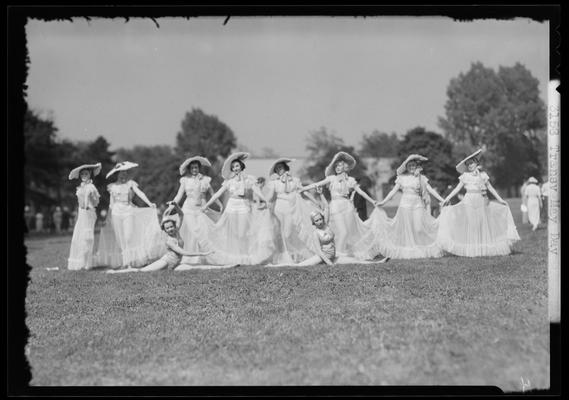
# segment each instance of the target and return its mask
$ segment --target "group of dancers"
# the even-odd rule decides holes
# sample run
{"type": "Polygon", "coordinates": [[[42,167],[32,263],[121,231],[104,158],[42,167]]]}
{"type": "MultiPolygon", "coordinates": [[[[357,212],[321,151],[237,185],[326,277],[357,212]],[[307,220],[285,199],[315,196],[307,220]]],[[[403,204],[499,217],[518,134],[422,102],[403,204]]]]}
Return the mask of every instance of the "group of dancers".
{"type": "Polygon", "coordinates": [[[68,179],[81,179],[77,192],[79,208],[68,261],[68,269],[79,270],[102,266],[108,267],[107,272],[140,272],[164,269],[226,268],[239,265],[300,266],[327,264],[386,262],[390,259],[442,258],[445,252],[468,257],[510,255],[512,243],[520,239],[509,207],[492,186],[486,173],[480,170],[480,149],[457,164],[459,184],[444,200],[429,184],[428,178],[422,174],[421,164],[428,158],[413,153],[399,166],[394,187],[380,203],[362,190],[349,173],[357,163],[347,152],[337,152],[326,168],[324,180],[303,186],[299,178],[291,175],[289,164],[295,160],[281,157],[271,165],[267,184],[261,187],[255,177],[245,173],[248,153],[238,152],[230,155],[224,162],[221,172],[224,182],[215,193],[204,170],[212,165],[206,158],[198,156],[188,158],[180,167],[180,185],[176,196],[170,201],[160,222],[154,205],[129,175],[138,164],[126,161],[119,163],[106,175],[107,180],[116,174],[116,181],[108,185],[110,204],[106,223],[101,230],[98,244],[95,249],[94,230],[99,194],[91,181],[101,170],[101,164],[84,164],[72,170],[68,179]],[[361,220],[349,197],[354,190],[375,207],[367,221],[361,220]],[[382,208],[399,190],[403,193],[395,216],[390,219],[382,208]],[[442,209],[438,219],[430,214],[431,195],[441,203],[442,209]],[[462,200],[454,205],[447,205],[464,187],[467,191],[462,200]],[[135,194],[150,207],[136,207],[132,201],[135,194]],[[221,216],[215,221],[210,206],[215,203],[220,209],[221,216]],[[330,193],[330,201],[322,194],[322,187],[327,187],[330,193]],[[219,198],[225,193],[229,194],[225,207],[219,198]],[[489,200],[488,192],[494,197],[495,201],[489,200]]]}

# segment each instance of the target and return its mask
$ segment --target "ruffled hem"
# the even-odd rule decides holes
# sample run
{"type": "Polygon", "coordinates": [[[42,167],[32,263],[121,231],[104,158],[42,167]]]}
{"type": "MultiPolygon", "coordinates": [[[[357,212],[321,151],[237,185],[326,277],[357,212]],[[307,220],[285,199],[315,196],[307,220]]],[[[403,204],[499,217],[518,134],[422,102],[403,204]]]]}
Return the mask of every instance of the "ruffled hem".
{"type": "Polygon", "coordinates": [[[362,258],[366,260],[372,260],[380,255],[394,259],[409,259],[432,258],[439,258],[444,256],[444,251],[437,242],[427,246],[402,247],[379,242],[380,243],[374,243],[369,250],[356,253],[356,258],[362,258]]]}
{"type": "Polygon", "coordinates": [[[508,240],[490,244],[463,244],[457,243],[451,240],[439,240],[438,243],[446,252],[460,256],[469,257],[492,256],[508,255],[511,254],[511,247],[516,240],[508,240]]]}
{"type": "Polygon", "coordinates": [[[93,264],[92,260],[86,262],[86,260],[81,258],[69,258],[68,261],[67,268],[70,270],[88,270],[93,268],[93,264]]]}

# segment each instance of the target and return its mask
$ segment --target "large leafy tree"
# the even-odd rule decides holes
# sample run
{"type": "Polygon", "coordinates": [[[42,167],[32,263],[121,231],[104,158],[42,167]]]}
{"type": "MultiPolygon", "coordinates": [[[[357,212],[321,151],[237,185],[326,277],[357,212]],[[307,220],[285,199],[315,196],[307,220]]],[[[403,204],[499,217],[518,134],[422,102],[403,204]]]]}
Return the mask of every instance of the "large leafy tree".
{"type": "MultiPolygon", "coordinates": [[[[397,159],[393,162],[392,167],[394,172],[408,156],[412,154],[419,154],[428,158],[428,161],[422,163],[423,170],[423,174],[429,179],[429,183],[442,194],[446,190],[447,186],[457,183],[457,173],[455,169],[455,164],[452,158],[453,151],[453,147],[452,143],[441,135],[421,127],[417,127],[407,132],[400,142],[398,152],[397,159]]],[[[394,175],[390,180],[392,183],[395,179],[394,175]]]]}
{"type": "Polygon", "coordinates": [[[472,64],[470,70],[452,79],[447,89],[448,98],[445,107],[445,117],[439,118],[439,124],[445,133],[446,138],[456,144],[462,154],[454,154],[459,157],[478,148],[485,147],[484,164],[491,174],[496,186],[507,189],[510,196],[528,175],[542,175],[544,162],[542,158],[546,144],[542,133],[546,125],[546,116],[545,105],[539,96],[539,82],[520,62],[511,67],[500,67],[497,72],[478,62],[472,64]]]}
{"type": "Polygon", "coordinates": [[[398,136],[393,132],[389,134],[375,130],[370,134],[364,134],[360,147],[359,154],[363,157],[397,157],[399,140],[398,136]]]}

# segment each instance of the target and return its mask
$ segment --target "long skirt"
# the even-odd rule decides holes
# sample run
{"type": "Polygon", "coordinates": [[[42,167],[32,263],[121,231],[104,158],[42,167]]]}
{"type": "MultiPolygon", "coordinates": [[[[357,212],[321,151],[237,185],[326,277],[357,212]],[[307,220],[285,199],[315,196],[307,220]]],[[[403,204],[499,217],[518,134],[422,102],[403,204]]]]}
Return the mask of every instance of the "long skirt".
{"type": "Polygon", "coordinates": [[[462,201],[455,205],[443,207],[439,220],[439,229],[437,241],[445,251],[456,255],[470,257],[485,256],[506,255],[511,253],[511,247],[515,241],[520,240],[511,212],[508,206],[489,200],[480,193],[471,193],[467,192],[462,201]]]}
{"type": "Polygon", "coordinates": [[[235,264],[250,265],[269,263],[275,251],[275,228],[266,217],[255,221],[251,206],[251,200],[244,198],[229,198],[223,213],[210,233],[209,240],[213,245],[215,252],[205,257],[207,263],[221,265],[235,264]]]}
{"type": "Polygon", "coordinates": [[[68,270],[76,270],[89,269],[94,266],[94,230],[97,217],[95,209],[79,209],[76,223],[74,227],[70,250],[68,261],[68,270]]]}
{"type": "Polygon", "coordinates": [[[273,211],[278,223],[277,247],[273,262],[277,264],[294,263],[298,263],[311,257],[314,253],[310,245],[307,241],[311,239],[313,230],[310,213],[317,208],[303,199],[299,193],[295,192],[285,195],[280,194],[276,198],[273,211]]]}
{"type": "MultiPolygon", "coordinates": [[[[215,227],[215,222],[209,216],[202,212],[200,206],[189,204],[187,199],[182,208],[184,215],[183,221],[179,231],[180,235],[184,242],[184,250],[195,253],[198,252],[205,252],[214,250],[212,243],[207,240],[212,234],[215,227]]],[[[181,264],[192,264],[201,265],[207,262],[205,256],[183,256],[181,264]]]]}
{"type": "Polygon", "coordinates": [[[530,197],[527,199],[528,217],[529,223],[533,225],[533,226],[537,226],[540,221],[540,212],[539,199],[536,197],[530,197]]]}
{"type": "Polygon", "coordinates": [[[355,256],[357,252],[361,253],[363,249],[359,243],[370,230],[359,217],[355,208],[349,199],[341,197],[337,197],[332,199],[329,204],[330,213],[329,222],[330,227],[335,235],[336,252],[338,256],[355,256]]]}
{"type": "MultiPolygon", "coordinates": [[[[394,218],[390,218],[381,210],[374,210],[366,222],[370,229],[374,244],[370,246],[372,250],[370,255],[381,253],[383,256],[398,259],[435,258],[443,256],[443,250],[437,242],[438,222],[425,208],[421,198],[416,194],[403,193],[398,209],[394,218]]],[[[366,241],[358,243],[358,247],[362,245],[366,241]]]]}
{"type": "Polygon", "coordinates": [[[115,268],[127,266],[134,267],[141,267],[158,259],[166,252],[165,237],[160,228],[155,208],[141,208],[130,206],[118,205],[108,212],[106,224],[101,230],[98,249],[96,257],[98,264],[115,268]]]}

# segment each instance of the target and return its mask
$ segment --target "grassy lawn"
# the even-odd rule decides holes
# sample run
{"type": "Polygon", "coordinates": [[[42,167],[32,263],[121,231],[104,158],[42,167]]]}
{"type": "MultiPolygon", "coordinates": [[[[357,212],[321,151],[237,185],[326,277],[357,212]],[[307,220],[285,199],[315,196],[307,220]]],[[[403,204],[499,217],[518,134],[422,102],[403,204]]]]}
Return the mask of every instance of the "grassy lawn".
{"type": "Polygon", "coordinates": [[[31,332],[26,352],[32,368],[32,385],[427,385],[495,385],[506,391],[521,391],[520,377],[531,381],[531,388],[549,388],[549,325],[547,317],[547,255],[546,228],[534,232],[521,225],[518,199],[509,201],[522,239],[511,256],[468,259],[451,256],[433,260],[392,260],[388,264],[298,268],[240,267],[233,269],[110,275],[98,272],[47,271],[47,266],[65,268],[71,236],[27,239],[28,263],[33,267],[26,297],[27,324],[31,332]]]}

